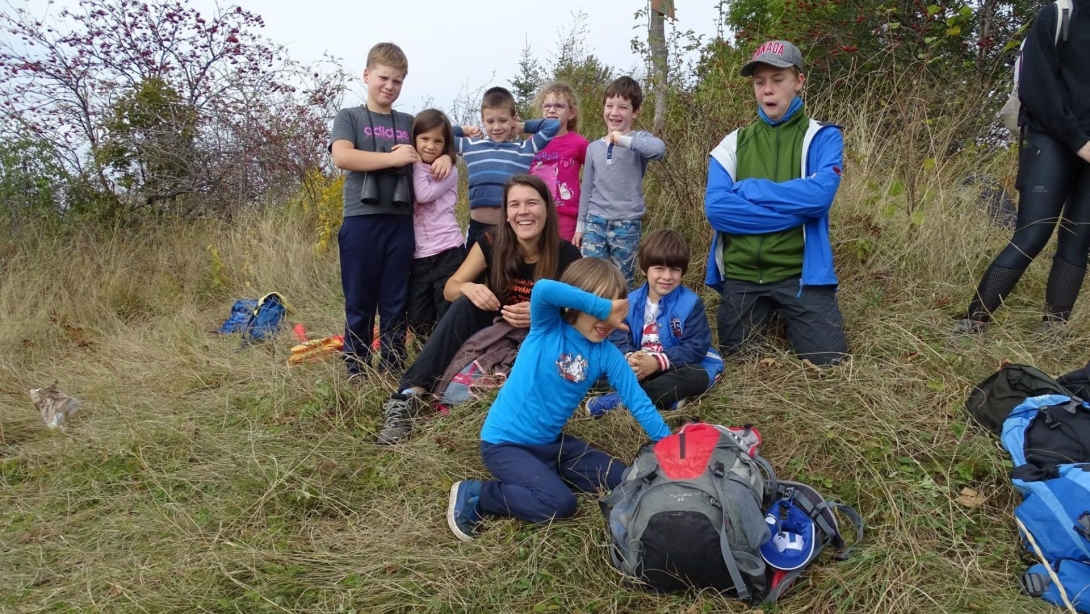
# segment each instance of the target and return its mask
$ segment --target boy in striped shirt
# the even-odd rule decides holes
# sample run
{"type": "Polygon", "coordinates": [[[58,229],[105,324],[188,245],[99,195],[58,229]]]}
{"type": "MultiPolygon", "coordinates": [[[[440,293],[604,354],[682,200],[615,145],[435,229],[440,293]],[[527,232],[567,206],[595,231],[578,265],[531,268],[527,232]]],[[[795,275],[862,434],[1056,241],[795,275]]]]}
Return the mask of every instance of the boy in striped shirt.
{"type": "Polygon", "coordinates": [[[465,159],[468,173],[470,220],[467,232],[467,247],[472,245],[476,238],[502,221],[503,189],[505,182],[513,175],[528,172],[534,157],[559,131],[559,122],[554,119],[531,120],[524,123],[518,121],[514,98],[509,91],[501,87],[493,87],[485,92],[481,103],[482,126],[454,126],[456,151],[465,159]],[[520,133],[532,133],[533,137],[524,141],[512,140],[520,133]]]}

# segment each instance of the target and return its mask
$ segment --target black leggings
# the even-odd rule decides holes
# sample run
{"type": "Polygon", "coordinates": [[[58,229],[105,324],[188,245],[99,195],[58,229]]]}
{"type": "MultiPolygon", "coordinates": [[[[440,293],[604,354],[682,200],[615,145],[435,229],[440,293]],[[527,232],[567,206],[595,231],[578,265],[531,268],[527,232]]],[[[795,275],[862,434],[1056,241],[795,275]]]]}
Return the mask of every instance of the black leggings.
{"type": "Polygon", "coordinates": [[[1065,320],[1069,317],[1081,287],[1090,251],[1090,166],[1061,142],[1047,135],[1027,129],[1025,143],[1020,153],[1017,186],[1020,196],[1016,231],[1009,244],[987,268],[969,308],[968,317],[985,322],[1012,290],[1030,263],[1047,244],[1059,222],[1057,250],[1049,275],[1045,300],[1045,318],[1065,320]]]}

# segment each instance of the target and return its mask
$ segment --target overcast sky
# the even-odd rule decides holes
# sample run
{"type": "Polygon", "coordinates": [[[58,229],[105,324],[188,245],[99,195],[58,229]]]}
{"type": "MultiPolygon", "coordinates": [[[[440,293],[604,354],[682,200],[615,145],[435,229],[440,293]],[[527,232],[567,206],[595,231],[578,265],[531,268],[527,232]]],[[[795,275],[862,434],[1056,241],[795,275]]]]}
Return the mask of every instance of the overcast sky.
{"type": "MultiPolygon", "coordinates": [[[[636,22],[635,13],[646,5],[646,0],[551,0],[536,2],[517,0],[471,0],[465,3],[435,0],[243,0],[218,3],[221,7],[237,5],[261,15],[266,23],[263,34],[272,41],[286,46],[291,58],[306,62],[318,60],[325,51],[338,58],[345,71],[354,76],[356,85],[346,97],[345,105],[361,103],[363,88],[359,84],[368,48],[376,42],[393,41],[405,49],[411,67],[397,108],[410,112],[419,111],[429,99],[440,108],[449,108],[462,89],[504,85],[517,74],[521,50],[528,44],[543,65],[556,52],[556,43],[572,29],[573,13],[586,13],[587,49],[607,64],[624,71],[640,70],[643,62],[631,52],[630,41],[635,35],[646,39],[646,18],[636,22]]],[[[710,40],[716,33],[718,15],[717,0],[675,0],[678,30],[692,30],[710,40]]],[[[29,0],[24,5],[37,16],[77,4],[76,0],[29,0]]],[[[184,0],[182,2],[210,15],[218,4],[213,0],[184,0]]]]}

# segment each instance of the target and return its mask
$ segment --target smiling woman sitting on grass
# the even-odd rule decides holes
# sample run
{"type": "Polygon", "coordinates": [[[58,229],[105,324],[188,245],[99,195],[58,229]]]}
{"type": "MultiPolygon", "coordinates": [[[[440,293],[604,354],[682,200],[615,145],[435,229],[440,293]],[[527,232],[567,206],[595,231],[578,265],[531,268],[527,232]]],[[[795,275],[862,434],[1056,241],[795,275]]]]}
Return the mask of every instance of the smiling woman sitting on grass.
{"type": "Polygon", "coordinates": [[[385,426],[378,436],[378,443],[384,445],[396,444],[410,437],[415,419],[429,406],[423,396],[430,390],[467,339],[500,317],[516,328],[530,328],[530,292],[539,279],[557,279],[570,264],[581,257],[577,249],[570,243],[559,238],[556,206],[549,190],[541,179],[526,173],[509,178],[504,189],[504,215],[507,222],[477,238],[461,266],[448,280],[444,290],[445,298],[452,303],[413,364],[405,372],[394,395],[384,404],[385,426]]]}

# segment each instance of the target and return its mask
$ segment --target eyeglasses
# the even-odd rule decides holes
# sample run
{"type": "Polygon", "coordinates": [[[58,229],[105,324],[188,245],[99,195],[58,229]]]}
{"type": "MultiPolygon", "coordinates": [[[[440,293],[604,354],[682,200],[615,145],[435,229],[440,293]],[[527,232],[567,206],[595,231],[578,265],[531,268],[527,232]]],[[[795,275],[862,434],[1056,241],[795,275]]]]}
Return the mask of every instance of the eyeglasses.
{"type": "Polygon", "coordinates": [[[544,111],[556,110],[560,111],[569,108],[569,105],[564,103],[545,103],[540,106],[544,111]]]}

